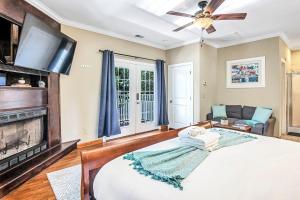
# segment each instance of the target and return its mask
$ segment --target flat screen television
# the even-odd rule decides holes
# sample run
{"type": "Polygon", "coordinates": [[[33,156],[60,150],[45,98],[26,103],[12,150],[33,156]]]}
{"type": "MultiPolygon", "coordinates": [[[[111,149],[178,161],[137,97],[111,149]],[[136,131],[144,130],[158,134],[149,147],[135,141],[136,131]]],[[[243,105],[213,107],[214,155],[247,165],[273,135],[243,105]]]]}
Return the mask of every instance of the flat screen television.
{"type": "Polygon", "coordinates": [[[26,14],[23,26],[15,60],[14,65],[17,66],[51,72],[65,74],[69,74],[75,50],[76,46],[76,41],[62,33],[52,28],[34,16],[30,14],[26,14]]]}
{"type": "Polygon", "coordinates": [[[2,17],[0,17],[0,62],[1,64],[5,64],[12,65],[16,55],[19,39],[21,31],[21,26],[18,25],[2,17]]]}

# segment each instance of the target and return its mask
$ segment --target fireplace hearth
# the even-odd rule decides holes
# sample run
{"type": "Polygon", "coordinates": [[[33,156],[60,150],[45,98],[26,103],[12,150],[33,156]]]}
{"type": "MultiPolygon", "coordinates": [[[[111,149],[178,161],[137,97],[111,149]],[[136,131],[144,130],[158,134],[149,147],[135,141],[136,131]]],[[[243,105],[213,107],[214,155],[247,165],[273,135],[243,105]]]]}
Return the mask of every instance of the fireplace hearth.
{"type": "Polygon", "coordinates": [[[6,113],[0,113],[0,173],[4,172],[17,164],[22,162],[34,155],[39,153],[47,148],[46,139],[47,141],[46,133],[45,122],[47,114],[47,108],[40,108],[36,109],[19,110],[15,111],[6,113]]]}

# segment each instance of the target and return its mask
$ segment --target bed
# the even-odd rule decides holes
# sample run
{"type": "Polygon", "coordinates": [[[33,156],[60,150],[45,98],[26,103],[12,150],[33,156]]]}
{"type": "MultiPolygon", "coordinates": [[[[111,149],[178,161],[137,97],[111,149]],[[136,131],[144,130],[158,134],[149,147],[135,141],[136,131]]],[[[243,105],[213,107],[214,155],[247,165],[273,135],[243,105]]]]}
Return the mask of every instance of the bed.
{"type": "MultiPolygon", "coordinates": [[[[294,142],[282,140],[275,138],[261,136],[257,136],[257,140],[225,148],[212,152],[182,183],[184,189],[182,191],[162,182],[154,180],[139,174],[128,165],[132,162],[122,159],[122,155],[133,150],[126,147],[127,151],[113,150],[114,156],[98,168],[94,173],[90,173],[90,177],[93,177],[93,186],[89,189],[96,199],[105,200],[117,200],[121,199],[132,200],[151,200],[156,199],[165,200],[169,199],[176,200],[183,199],[196,200],[200,199],[217,200],[221,199],[238,200],[283,199],[300,199],[300,192],[298,188],[300,184],[300,145],[294,142]]],[[[152,140],[152,145],[144,148],[141,144],[132,149],[147,150],[156,150],[174,147],[179,144],[176,131],[170,131],[167,135],[161,142],[152,140]]],[[[83,190],[83,198],[89,199],[84,194],[84,187],[83,190]]],[[[137,141],[130,141],[138,144],[137,141]]]]}

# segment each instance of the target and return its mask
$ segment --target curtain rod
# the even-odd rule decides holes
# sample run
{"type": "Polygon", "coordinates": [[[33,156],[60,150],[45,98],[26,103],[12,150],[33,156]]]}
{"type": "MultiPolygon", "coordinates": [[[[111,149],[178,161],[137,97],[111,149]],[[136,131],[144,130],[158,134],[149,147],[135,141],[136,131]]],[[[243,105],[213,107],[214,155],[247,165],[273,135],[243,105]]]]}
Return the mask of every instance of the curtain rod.
{"type": "MultiPolygon", "coordinates": [[[[153,59],[142,57],[125,54],[119,53],[114,52],[114,54],[121,56],[132,57],[130,58],[140,59],[152,61],[156,61],[157,60],[153,59]]],[[[103,53],[105,51],[103,50],[99,50],[99,52],[103,53]]],[[[165,62],[164,60],[163,62],[165,62]]]]}

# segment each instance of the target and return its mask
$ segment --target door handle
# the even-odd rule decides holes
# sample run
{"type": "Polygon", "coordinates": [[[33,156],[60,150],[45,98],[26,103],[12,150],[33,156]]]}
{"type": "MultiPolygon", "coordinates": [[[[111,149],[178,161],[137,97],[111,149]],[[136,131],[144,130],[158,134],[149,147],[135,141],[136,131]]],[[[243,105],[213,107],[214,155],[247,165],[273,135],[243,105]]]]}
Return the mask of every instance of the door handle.
{"type": "Polygon", "coordinates": [[[170,103],[173,103],[172,99],[171,101],[170,99],[170,103]]]}

